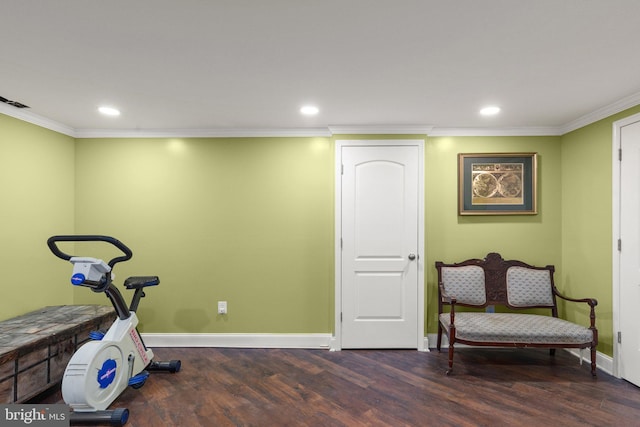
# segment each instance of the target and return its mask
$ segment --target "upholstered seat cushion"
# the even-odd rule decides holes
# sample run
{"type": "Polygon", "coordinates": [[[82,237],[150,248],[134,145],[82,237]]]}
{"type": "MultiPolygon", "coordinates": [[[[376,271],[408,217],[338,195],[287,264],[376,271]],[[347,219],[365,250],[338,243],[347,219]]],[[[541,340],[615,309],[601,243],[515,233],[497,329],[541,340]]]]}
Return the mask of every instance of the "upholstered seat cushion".
{"type": "MultiPolygon", "coordinates": [[[[593,339],[592,330],[564,320],[550,316],[515,313],[485,313],[455,312],[456,339],[480,342],[526,343],[535,344],[578,344],[591,343],[593,339]]],[[[439,318],[442,325],[449,331],[450,325],[450,313],[442,313],[439,318]]]]}

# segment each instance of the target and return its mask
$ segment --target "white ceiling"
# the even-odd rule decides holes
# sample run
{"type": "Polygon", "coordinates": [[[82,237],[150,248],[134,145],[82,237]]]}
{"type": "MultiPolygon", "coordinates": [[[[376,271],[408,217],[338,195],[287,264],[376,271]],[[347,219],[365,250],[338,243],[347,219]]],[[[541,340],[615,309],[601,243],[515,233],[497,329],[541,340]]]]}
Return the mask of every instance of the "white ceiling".
{"type": "Polygon", "coordinates": [[[611,106],[626,107],[640,103],[640,0],[135,0],[2,0],[0,7],[0,96],[31,106],[22,112],[3,103],[0,112],[23,116],[81,136],[101,131],[169,132],[262,132],[294,130],[308,133],[354,129],[418,129],[432,127],[435,132],[450,129],[544,129],[559,130],[611,106]],[[502,112],[498,117],[482,118],[477,111],[488,103],[501,106],[502,112]],[[115,119],[97,114],[97,107],[105,104],[119,108],[123,113],[115,119]],[[299,107],[312,102],[321,109],[316,117],[300,116],[299,107]]]}

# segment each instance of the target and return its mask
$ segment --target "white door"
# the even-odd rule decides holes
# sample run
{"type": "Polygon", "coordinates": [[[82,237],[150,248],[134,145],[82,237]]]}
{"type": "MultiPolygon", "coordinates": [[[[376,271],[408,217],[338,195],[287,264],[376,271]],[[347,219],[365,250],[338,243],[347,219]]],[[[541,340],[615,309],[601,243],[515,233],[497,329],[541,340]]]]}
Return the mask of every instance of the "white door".
{"type": "Polygon", "coordinates": [[[619,326],[620,332],[618,371],[620,376],[633,383],[640,386],[640,121],[621,127],[620,132],[620,147],[622,151],[622,160],[620,164],[620,229],[621,248],[620,255],[619,316],[620,322],[619,326]]]}
{"type": "Polygon", "coordinates": [[[341,237],[342,241],[341,262],[341,288],[342,348],[420,348],[419,335],[423,320],[419,318],[420,297],[418,276],[419,256],[419,202],[421,151],[419,146],[341,146],[342,169],[341,176],[341,237]]]}

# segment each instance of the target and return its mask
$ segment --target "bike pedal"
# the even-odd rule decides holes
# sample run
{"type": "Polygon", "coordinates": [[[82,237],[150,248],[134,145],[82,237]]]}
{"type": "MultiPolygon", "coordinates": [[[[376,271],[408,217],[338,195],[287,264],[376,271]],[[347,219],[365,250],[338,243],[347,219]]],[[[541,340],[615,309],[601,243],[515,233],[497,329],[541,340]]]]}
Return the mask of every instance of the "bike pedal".
{"type": "Polygon", "coordinates": [[[103,339],[105,335],[105,332],[98,330],[96,331],[92,331],[89,333],[89,337],[90,339],[98,341],[103,339]]]}
{"type": "Polygon", "coordinates": [[[149,376],[150,375],[148,371],[142,371],[142,372],[130,378],[127,385],[137,388],[141,387],[145,382],[149,376]]]}

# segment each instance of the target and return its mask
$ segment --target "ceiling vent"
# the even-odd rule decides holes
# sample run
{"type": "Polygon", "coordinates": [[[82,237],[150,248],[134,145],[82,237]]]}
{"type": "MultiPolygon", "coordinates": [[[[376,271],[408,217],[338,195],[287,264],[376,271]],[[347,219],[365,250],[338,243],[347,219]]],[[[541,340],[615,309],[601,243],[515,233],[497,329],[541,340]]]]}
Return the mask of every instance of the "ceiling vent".
{"type": "Polygon", "coordinates": [[[15,107],[18,108],[31,108],[19,102],[10,100],[0,96],[0,102],[2,102],[15,107]]]}

